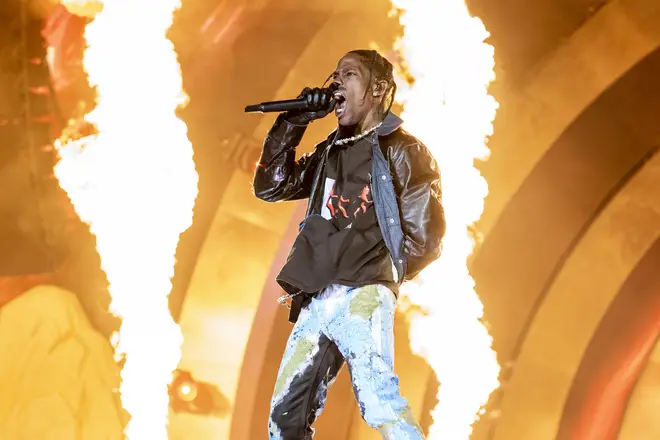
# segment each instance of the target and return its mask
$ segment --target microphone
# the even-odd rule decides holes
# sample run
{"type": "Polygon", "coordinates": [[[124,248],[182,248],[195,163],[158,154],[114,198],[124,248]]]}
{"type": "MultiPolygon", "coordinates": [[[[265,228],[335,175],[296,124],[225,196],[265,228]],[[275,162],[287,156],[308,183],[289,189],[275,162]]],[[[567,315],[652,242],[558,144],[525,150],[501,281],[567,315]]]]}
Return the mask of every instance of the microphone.
{"type": "MultiPolygon", "coordinates": [[[[305,98],[297,98],[299,99],[294,99],[264,102],[257,104],[249,105],[245,107],[245,113],[257,113],[280,112],[295,110],[306,110],[310,108],[305,98]]],[[[334,92],[338,87],[337,83],[332,83],[327,89],[330,93],[334,92]]]]}
{"type": "Polygon", "coordinates": [[[279,112],[283,112],[293,110],[305,110],[307,107],[307,101],[301,98],[300,99],[296,99],[273,101],[264,102],[257,104],[249,105],[245,107],[245,113],[258,113],[279,112]]]}

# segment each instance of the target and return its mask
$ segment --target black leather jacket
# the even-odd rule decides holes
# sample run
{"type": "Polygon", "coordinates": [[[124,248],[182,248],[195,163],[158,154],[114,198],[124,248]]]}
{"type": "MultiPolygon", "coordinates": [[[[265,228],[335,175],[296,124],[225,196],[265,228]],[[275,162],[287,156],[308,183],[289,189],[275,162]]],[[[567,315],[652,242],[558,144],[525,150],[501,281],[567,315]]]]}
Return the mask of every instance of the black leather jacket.
{"type": "MultiPolygon", "coordinates": [[[[385,242],[391,254],[399,275],[399,282],[413,278],[429,264],[440,256],[442,239],[445,232],[445,223],[439,170],[433,156],[421,142],[401,128],[402,120],[392,113],[388,113],[382,124],[371,137],[373,147],[372,182],[372,193],[379,225],[385,242]]],[[[259,199],[269,202],[309,199],[306,217],[320,213],[321,209],[326,156],[337,136],[337,130],[316,146],[313,152],[303,156],[296,161],[296,149],[307,127],[291,124],[280,115],[267,135],[261,157],[254,176],[254,193],[259,199]]]]}

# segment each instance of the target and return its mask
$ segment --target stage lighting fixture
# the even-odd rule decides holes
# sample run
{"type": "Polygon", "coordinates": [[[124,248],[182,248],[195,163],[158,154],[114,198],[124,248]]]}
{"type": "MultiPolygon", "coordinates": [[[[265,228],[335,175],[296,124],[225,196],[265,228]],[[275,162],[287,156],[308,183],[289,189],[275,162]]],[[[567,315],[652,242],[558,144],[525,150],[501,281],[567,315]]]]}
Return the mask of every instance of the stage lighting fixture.
{"type": "Polygon", "coordinates": [[[189,371],[181,370],[177,370],[174,375],[174,379],[169,389],[170,399],[170,405],[175,413],[185,413],[223,417],[227,415],[231,409],[229,401],[215,385],[209,383],[196,380],[189,371]]]}

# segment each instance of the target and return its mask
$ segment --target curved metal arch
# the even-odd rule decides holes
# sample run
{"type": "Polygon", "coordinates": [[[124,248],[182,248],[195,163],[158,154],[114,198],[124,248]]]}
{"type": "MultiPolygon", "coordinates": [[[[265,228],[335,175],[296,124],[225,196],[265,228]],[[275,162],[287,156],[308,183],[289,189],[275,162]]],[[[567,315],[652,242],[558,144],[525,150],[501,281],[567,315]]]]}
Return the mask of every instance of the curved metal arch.
{"type": "MultiPolygon", "coordinates": [[[[496,347],[500,360],[508,364],[515,361],[529,326],[533,323],[537,310],[558,273],[594,220],[620,188],[657,149],[657,141],[660,131],[652,121],[660,106],[657,99],[660,89],[656,80],[660,65],[660,52],[656,51],[644,59],[598,98],[557,140],[514,195],[477,255],[472,269],[494,333],[496,347]]],[[[504,391],[500,390],[493,400],[492,408],[497,405],[504,391]]],[[[511,371],[505,368],[501,379],[506,382],[511,371]]],[[[481,435],[488,427],[483,422],[477,428],[481,435]]]]}
{"type": "Polygon", "coordinates": [[[644,433],[649,438],[660,438],[660,423],[657,417],[657,404],[660,393],[660,338],[658,338],[656,345],[648,360],[644,370],[637,383],[629,400],[619,434],[619,440],[637,440],[641,438],[640,433],[644,433]]]}
{"type": "Polygon", "coordinates": [[[609,2],[568,40],[539,63],[530,82],[516,89],[506,91],[505,104],[496,122],[495,133],[490,142],[494,153],[484,167],[486,176],[491,186],[480,228],[486,236],[494,226],[514,194],[563,132],[606,90],[642,60],[660,47],[660,11],[653,2],[642,0],[614,0],[609,2]]]}
{"type": "MultiPolygon", "coordinates": [[[[656,240],[632,271],[600,322],[585,353],[576,374],[564,407],[557,438],[571,440],[591,439],[606,440],[618,440],[622,422],[632,390],[636,385],[648,361],[660,331],[660,273],[657,269],[660,265],[660,240],[656,240]]],[[[637,429],[638,438],[643,438],[648,434],[643,430],[637,429]]]]}
{"type": "Polygon", "coordinates": [[[656,154],[611,202],[591,227],[577,246],[556,278],[525,339],[522,350],[506,388],[501,407],[504,417],[495,430],[494,439],[533,438],[537,440],[555,440],[560,418],[576,372],[594,332],[599,325],[606,311],[626,280],[651,246],[660,236],[660,198],[655,190],[660,183],[660,155],[656,154]]]}

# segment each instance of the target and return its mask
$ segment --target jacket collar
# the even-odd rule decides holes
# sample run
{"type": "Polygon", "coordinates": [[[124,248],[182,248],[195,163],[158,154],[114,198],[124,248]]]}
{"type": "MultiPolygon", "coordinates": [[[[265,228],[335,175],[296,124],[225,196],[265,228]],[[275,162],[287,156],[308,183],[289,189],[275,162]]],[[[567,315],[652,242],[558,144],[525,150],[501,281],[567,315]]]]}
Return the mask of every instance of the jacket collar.
{"type": "Polygon", "coordinates": [[[378,136],[386,136],[391,134],[399,128],[400,128],[404,121],[397,115],[390,111],[386,116],[383,121],[382,125],[376,130],[378,136]]]}

